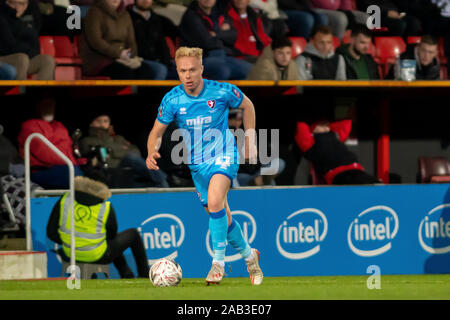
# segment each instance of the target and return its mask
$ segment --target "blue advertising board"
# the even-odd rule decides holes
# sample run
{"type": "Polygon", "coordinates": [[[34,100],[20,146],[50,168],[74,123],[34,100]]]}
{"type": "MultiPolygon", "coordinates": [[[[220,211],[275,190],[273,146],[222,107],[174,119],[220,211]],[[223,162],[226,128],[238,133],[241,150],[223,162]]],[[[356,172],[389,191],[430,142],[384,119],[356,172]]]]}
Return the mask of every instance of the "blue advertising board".
{"type": "MultiPolygon", "coordinates": [[[[450,273],[450,184],[435,185],[412,185],[309,187],[231,190],[228,199],[234,217],[241,224],[244,235],[252,246],[261,252],[261,265],[265,276],[356,275],[366,274],[368,265],[379,265],[382,274],[450,273]]],[[[208,217],[194,191],[161,193],[113,195],[110,200],[116,212],[120,232],[129,228],[137,228],[145,246],[149,264],[162,257],[173,257],[183,268],[183,277],[205,277],[209,270],[212,258],[211,242],[208,229],[208,217]]],[[[42,250],[48,253],[48,277],[62,276],[60,258],[56,253],[57,246],[46,237],[46,227],[51,210],[58,198],[32,198],[32,230],[34,250],[42,250]]],[[[225,271],[228,277],[240,277],[247,276],[246,266],[242,258],[230,246],[227,250],[225,271]]],[[[130,248],[124,254],[131,268],[137,272],[130,248]]],[[[111,265],[111,278],[119,278],[117,270],[111,265]]]]}

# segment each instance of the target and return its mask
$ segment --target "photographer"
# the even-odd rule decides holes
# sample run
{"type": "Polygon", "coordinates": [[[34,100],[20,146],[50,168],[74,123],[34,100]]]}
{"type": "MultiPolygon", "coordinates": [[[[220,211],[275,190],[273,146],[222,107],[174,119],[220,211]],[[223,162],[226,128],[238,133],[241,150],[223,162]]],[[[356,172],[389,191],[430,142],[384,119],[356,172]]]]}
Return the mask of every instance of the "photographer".
{"type": "Polygon", "coordinates": [[[116,134],[112,125],[110,117],[105,113],[99,112],[94,117],[89,127],[88,135],[80,140],[80,150],[81,154],[89,159],[89,166],[91,171],[95,171],[98,175],[106,177],[109,187],[125,188],[154,187],[169,187],[166,178],[166,174],[160,170],[156,171],[152,171],[148,170],[138,148],[125,139],[123,136],[116,134]]]}

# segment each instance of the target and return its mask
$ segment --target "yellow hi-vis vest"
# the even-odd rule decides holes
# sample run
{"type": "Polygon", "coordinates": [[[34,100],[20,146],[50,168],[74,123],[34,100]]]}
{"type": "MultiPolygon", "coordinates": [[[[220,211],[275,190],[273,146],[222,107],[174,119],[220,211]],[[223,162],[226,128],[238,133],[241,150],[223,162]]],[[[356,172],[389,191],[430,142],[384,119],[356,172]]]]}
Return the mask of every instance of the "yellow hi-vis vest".
{"type": "MultiPolygon", "coordinates": [[[[94,262],[100,259],[107,249],[106,234],[106,230],[105,226],[110,212],[110,202],[108,201],[92,206],[87,206],[80,204],[75,201],[74,205],[75,235],[75,255],[76,261],[85,262],[94,262]]],[[[63,244],[63,250],[67,257],[71,257],[71,231],[70,200],[67,200],[69,193],[67,193],[61,198],[60,205],[59,234],[63,244]]]]}

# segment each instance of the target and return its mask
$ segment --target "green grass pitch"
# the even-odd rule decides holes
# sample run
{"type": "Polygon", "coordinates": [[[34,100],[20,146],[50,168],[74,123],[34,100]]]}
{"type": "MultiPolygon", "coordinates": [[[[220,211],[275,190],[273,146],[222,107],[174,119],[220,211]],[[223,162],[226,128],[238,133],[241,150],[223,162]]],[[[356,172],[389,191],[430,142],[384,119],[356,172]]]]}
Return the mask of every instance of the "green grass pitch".
{"type": "Polygon", "coordinates": [[[347,299],[361,299],[365,300],[380,299],[441,299],[450,300],[450,275],[381,275],[381,289],[368,289],[366,283],[369,276],[334,276],[300,277],[266,277],[262,285],[257,287],[251,286],[249,278],[225,278],[220,285],[206,286],[204,279],[183,279],[177,287],[161,288],[154,287],[148,279],[99,280],[81,280],[81,290],[74,290],[67,289],[65,280],[16,281],[14,280],[0,281],[0,299],[50,300],[91,299],[102,300],[121,299],[141,300],[146,299],[157,300],[258,300],[347,299]]]}

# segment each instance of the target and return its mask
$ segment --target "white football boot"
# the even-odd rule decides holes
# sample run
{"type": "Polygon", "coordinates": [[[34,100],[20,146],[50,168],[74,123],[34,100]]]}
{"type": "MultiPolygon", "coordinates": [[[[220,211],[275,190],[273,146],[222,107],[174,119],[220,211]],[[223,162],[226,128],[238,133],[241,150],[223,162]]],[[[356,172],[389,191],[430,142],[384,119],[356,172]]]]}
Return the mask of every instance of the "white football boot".
{"type": "Polygon", "coordinates": [[[263,279],[263,273],[259,265],[260,255],[259,251],[256,249],[252,249],[253,258],[250,261],[246,261],[247,267],[247,268],[252,285],[259,285],[262,283],[263,279]]]}
{"type": "Polygon", "coordinates": [[[223,267],[218,263],[214,263],[213,261],[212,266],[206,278],[206,281],[207,285],[212,284],[219,284],[223,278],[224,274],[224,267],[223,267]]]}

